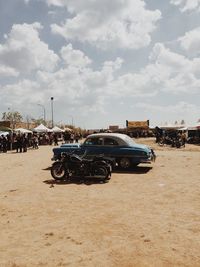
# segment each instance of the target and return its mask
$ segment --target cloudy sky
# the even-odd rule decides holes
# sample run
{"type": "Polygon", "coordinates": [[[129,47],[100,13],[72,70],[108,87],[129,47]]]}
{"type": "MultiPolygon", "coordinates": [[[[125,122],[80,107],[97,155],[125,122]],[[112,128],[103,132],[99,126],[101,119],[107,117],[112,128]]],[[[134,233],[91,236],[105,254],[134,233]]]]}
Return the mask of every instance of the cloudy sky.
{"type": "Polygon", "coordinates": [[[184,120],[189,124],[197,121],[200,117],[200,0],[83,0],[0,0],[0,113],[10,110],[17,110],[25,117],[42,118],[44,105],[47,118],[51,120],[51,103],[50,98],[54,96],[54,120],[58,123],[71,123],[86,128],[106,128],[110,125],[125,126],[125,120],[144,120],[149,119],[152,125],[184,120]]]}

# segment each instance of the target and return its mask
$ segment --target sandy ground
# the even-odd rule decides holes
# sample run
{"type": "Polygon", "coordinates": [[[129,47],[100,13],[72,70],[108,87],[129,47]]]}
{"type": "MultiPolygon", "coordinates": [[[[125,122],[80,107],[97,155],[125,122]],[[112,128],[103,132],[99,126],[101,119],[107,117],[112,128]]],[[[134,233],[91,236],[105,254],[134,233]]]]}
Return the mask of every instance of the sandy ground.
{"type": "Polygon", "coordinates": [[[0,267],[60,266],[115,267],[152,267],[183,266],[200,267],[200,146],[186,145],[186,148],[176,149],[157,146],[151,139],[137,141],[150,144],[155,148],[157,159],[153,165],[142,165],[135,169],[126,173],[122,172],[114,172],[109,183],[102,184],[93,182],[83,183],[57,184],[52,180],[49,169],[51,165],[52,147],[42,147],[38,150],[31,150],[23,154],[9,153],[0,155],[0,267]]]}

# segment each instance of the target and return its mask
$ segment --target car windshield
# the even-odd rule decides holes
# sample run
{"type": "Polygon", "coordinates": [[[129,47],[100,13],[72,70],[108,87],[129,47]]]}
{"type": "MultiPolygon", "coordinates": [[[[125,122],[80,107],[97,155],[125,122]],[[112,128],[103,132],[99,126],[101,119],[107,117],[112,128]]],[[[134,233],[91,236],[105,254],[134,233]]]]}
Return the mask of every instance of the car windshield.
{"type": "Polygon", "coordinates": [[[130,146],[132,146],[137,143],[133,140],[133,139],[128,136],[127,135],[124,139],[126,143],[130,146]]]}

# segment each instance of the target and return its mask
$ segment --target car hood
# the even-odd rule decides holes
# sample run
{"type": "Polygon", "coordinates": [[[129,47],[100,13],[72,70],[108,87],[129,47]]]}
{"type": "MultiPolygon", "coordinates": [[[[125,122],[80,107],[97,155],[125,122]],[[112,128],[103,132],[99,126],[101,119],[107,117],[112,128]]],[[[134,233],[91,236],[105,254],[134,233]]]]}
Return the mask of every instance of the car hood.
{"type": "Polygon", "coordinates": [[[63,144],[59,147],[64,147],[68,148],[69,146],[69,148],[76,147],[80,147],[80,143],[67,143],[63,144]]]}
{"type": "Polygon", "coordinates": [[[138,144],[136,143],[132,146],[131,147],[135,149],[148,151],[151,150],[148,146],[142,144],[138,144]]]}

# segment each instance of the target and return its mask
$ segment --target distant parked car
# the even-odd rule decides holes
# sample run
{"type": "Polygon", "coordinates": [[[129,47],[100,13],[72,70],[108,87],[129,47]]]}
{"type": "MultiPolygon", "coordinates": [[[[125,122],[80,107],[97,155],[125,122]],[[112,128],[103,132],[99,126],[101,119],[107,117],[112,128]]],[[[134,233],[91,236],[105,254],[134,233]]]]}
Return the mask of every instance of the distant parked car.
{"type": "Polygon", "coordinates": [[[127,169],[131,167],[136,166],[141,163],[150,163],[155,160],[156,156],[152,149],[145,145],[135,143],[135,141],[128,136],[124,134],[114,133],[98,133],[96,134],[92,134],[87,137],[83,144],[76,143],[70,144],[65,144],[59,147],[53,149],[54,156],[53,157],[54,160],[60,159],[62,152],[73,152],[79,155],[84,155],[88,158],[90,158],[98,155],[102,155],[107,157],[114,158],[119,167],[123,169],[127,169]]]}

